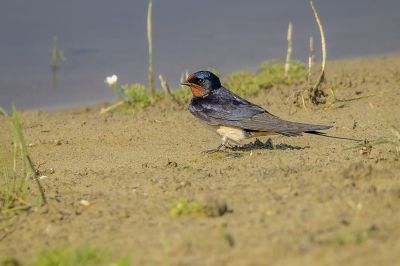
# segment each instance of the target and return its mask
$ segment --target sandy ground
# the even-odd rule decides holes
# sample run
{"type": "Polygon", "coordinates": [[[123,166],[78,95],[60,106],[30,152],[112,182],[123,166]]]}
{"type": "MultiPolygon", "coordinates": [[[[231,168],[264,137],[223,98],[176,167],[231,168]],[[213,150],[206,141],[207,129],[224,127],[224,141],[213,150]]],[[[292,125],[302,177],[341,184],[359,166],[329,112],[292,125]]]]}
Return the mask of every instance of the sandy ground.
{"type": "MultiPolygon", "coordinates": [[[[387,144],[374,146],[369,154],[361,154],[359,149],[346,149],[355,146],[354,142],[314,136],[292,138],[276,136],[272,138],[273,144],[283,144],[275,150],[260,149],[205,155],[200,152],[215,147],[220,143],[219,137],[194,119],[185,107],[177,108],[161,102],[158,106],[141,110],[135,116],[119,113],[99,115],[99,107],[92,107],[48,112],[36,111],[23,112],[22,117],[27,141],[33,145],[30,149],[35,162],[46,178],[42,180],[51,206],[20,214],[10,232],[0,241],[0,253],[26,262],[43,249],[69,246],[76,247],[88,244],[111,250],[117,256],[130,255],[133,265],[394,265],[400,260],[400,162],[395,161],[395,146],[387,144]],[[219,217],[171,217],[169,212],[173,202],[182,197],[208,204],[226,203],[230,211],[219,217]],[[91,205],[84,207],[80,200],[87,200],[91,205]]],[[[327,76],[331,85],[335,83],[337,98],[344,99],[371,94],[375,96],[359,100],[335,103],[335,107],[323,107],[312,110],[292,105],[289,97],[293,88],[273,88],[250,100],[265,107],[272,113],[289,120],[334,125],[328,134],[372,140],[383,138],[395,140],[391,127],[400,125],[400,57],[388,57],[328,62],[327,76]]]]}

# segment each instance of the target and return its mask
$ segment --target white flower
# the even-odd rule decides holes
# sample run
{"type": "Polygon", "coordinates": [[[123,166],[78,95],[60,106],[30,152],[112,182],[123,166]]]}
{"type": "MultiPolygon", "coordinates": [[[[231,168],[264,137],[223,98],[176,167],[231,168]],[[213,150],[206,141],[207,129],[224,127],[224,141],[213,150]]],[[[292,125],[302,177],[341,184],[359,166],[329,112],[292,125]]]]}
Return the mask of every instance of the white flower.
{"type": "Polygon", "coordinates": [[[104,81],[107,85],[111,87],[112,86],[117,83],[118,79],[117,75],[114,74],[111,76],[106,77],[105,81],[104,81]]]}

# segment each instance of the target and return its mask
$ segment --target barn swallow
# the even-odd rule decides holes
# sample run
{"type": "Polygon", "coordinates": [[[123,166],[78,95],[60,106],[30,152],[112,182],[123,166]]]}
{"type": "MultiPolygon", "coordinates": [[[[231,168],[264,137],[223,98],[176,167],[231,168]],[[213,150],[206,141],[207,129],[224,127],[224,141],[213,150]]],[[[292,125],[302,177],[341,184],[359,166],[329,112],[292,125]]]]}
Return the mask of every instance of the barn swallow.
{"type": "Polygon", "coordinates": [[[215,149],[210,150],[207,152],[214,152],[222,150],[226,148],[229,141],[233,142],[237,144],[243,140],[248,138],[271,135],[300,136],[304,133],[322,135],[326,134],[318,131],[328,129],[332,127],[328,125],[320,125],[308,124],[286,121],[270,113],[265,109],[246,100],[240,97],[221,85],[219,78],[209,71],[198,71],[188,76],[187,81],[180,84],[189,86],[193,95],[189,107],[189,111],[197,118],[209,125],[215,128],[216,132],[222,137],[222,144],[215,149]]]}

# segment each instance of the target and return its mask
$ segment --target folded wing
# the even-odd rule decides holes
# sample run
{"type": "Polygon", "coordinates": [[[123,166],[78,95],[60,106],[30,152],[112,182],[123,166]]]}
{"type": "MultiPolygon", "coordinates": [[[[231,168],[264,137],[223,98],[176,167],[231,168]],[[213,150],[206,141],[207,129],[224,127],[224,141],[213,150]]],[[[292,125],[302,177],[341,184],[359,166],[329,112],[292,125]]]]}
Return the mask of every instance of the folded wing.
{"type": "Polygon", "coordinates": [[[297,136],[303,133],[315,133],[315,131],[328,129],[332,126],[306,124],[287,121],[283,120],[278,117],[271,114],[261,107],[253,104],[245,100],[223,88],[218,94],[210,96],[208,101],[192,102],[190,109],[193,115],[205,121],[211,125],[220,125],[238,127],[252,131],[259,131],[272,132],[288,136],[297,136]]]}

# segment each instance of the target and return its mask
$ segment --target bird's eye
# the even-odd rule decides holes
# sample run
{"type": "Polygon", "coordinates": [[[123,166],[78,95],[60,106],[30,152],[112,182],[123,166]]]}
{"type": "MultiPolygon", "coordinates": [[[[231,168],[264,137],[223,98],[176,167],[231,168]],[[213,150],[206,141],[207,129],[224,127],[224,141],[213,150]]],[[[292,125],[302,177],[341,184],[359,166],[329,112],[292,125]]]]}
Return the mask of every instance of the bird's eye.
{"type": "Polygon", "coordinates": [[[198,82],[199,84],[203,84],[204,83],[204,79],[199,79],[198,82]]]}

